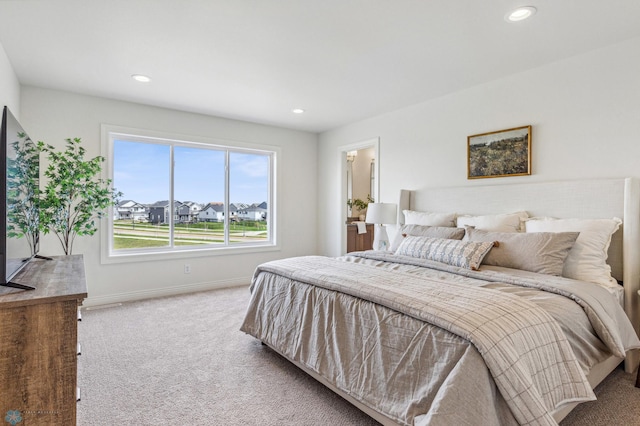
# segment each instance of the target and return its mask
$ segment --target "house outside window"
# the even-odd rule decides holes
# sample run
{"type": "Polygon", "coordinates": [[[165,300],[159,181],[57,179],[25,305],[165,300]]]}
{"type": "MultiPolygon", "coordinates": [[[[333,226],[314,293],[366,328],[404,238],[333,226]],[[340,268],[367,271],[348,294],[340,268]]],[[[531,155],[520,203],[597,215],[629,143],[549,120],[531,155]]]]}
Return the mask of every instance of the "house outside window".
{"type": "Polygon", "coordinates": [[[222,252],[242,248],[267,248],[275,246],[274,191],[276,151],[259,147],[185,140],[106,130],[103,134],[107,142],[108,173],[116,190],[122,193],[121,199],[108,217],[108,255],[117,257],[130,255],[174,253],[194,251],[222,252]],[[236,214],[240,205],[245,214],[236,214]]]}

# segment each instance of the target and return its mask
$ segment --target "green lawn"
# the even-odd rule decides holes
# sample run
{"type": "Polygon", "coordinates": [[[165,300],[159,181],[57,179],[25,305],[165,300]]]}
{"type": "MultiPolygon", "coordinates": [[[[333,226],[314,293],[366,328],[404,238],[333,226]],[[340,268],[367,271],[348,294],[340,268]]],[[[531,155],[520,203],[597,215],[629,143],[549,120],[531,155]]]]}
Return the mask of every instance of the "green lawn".
{"type": "MultiPolygon", "coordinates": [[[[114,239],[114,250],[127,249],[140,248],[163,247],[168,246],[168,239],[158,239],[126,238],[115,236],[114,239]]],[[[210,240],[198,242],[194,241],[184,241],[176,240],[175,245],[181,246],[196,245],[218,243],[224,242],[220,240],[210,240]]]]}
{"type": "MultiPolygon", "coordinates": [[[[114,250],[127,249],[161,247],[168,247],[168,237],[169,229],[168,225],[156,225],[145,223],[132,223],[128,221],[115,221],[114,226],[114,250]]],[[[216,222],[204,222],[193,224],[175,224],[175,230],[176,234],[175,245],[185,246],[192,245],[217,244],[224,243],[224,224],[216,222]]],[[[267,227],[265,222],[247,221],[230,224],[230,244],[250,241],[265,240],[267,236],[267,227]]]]}

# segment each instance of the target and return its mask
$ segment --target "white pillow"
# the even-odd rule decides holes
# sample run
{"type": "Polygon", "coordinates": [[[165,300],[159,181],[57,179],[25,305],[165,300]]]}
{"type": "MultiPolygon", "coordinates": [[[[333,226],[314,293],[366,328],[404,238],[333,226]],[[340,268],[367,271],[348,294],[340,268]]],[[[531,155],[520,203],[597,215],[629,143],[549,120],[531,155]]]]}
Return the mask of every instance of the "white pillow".
{"type": "Polygon", "coordinates": [[[407,210],[403,210],[406,225],[415,224],[415,225],[432,226],[439,226],[454,227],[456,215],[455,213],[445,213],[427,212],[407,210]]]}
{"type": "Polygon", "coordinates": [[[519,232],[523,230],[521,223],[528,218],[528,214],[524,210],[509,214],[505,214],[474,216],[466,215],[457,217],[457,227],[463,228],[466,226],[471,226],[481,230],[497,232],[519,232]]]}
{"type": "Polygon", "coordinates": [[[575,279],[599,284],[610,287],[619,287],[616,281],[611,275],[611,268],[606,262],[612,235],[618,230],[622,222],[620,218],[606,219],[555,219],[545,218],[539,219],[533,218],[525,222],[526,232],[579,232],[579,235],[565,260],[562,276],[575,279]]]}

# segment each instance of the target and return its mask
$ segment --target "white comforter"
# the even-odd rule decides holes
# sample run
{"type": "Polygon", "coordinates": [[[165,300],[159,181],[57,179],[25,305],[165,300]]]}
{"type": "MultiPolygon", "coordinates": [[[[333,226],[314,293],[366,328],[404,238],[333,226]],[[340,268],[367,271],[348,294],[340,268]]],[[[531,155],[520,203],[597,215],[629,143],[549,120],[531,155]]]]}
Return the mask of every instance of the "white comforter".
{"type": "Polygon", "coordinates": [[[537,274],[509,275],[496,268],[475,272],[426,261],[369,252],[367,258],[350,256],[339,259],[308,257],[267,263],[258,267],[252,288],[254,296],[242,329],[269,344],[291,359],[301,363],[327,378],[332,384],[401,424],[443,424],[466,419],[482,420],[492,424],[517,422],[521,424],[555,424],[549,412],[567,402],[588,400],[594,397],[582,371],[611,353],[623,356],[625,350],[640,344],[622,311],[607,292],[607,301],[591,286],[565,279],[540,280],[537,274]],[[544,289],[577,299],[584,306],[570,309],[566,305],[576,305],[564,297],[554,296],[552,306],[562,300],[555,313],[566,311],[579,320],[560,325],[536,301],[543,292],[527,289],[523,298],[521,286],[544,289]],[[570,348],[564,330],[589,329],[571,340],[581,340],[578,361],[570,348]],[[458,400],[474,396],[467,389],[481,389],[487,394],[495,393],[494,382],[501,394],[489,397],[491,409],[484,408],[486,395],[474,397],[480,404],[458,400]],[[470,416],[459,409],[451,413],[461,402],[476,411],[470,416]],[[491,374],[491,379],[477,357],[477,348],[491,374]],[[381,315],[389,320],[366,324],[381,315]],[[443,360],[434,354],[447,355],[443,360]]]}

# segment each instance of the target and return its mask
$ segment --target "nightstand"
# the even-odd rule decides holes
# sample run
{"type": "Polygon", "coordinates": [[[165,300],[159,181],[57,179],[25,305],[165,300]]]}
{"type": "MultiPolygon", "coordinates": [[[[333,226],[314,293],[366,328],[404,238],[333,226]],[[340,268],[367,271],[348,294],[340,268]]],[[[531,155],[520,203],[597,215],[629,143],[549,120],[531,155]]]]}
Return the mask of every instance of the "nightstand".
{"type": "Polygon", "coordinates": [[[357,251],[371,250],[373,246],[373,242],[374,228],[373,224],[366,224],[366,228],[367,232],[363,234],[359,234],[357,229],[357,225],[353,223],[349,223],[347,226],[347,253],[357,251]]]}

